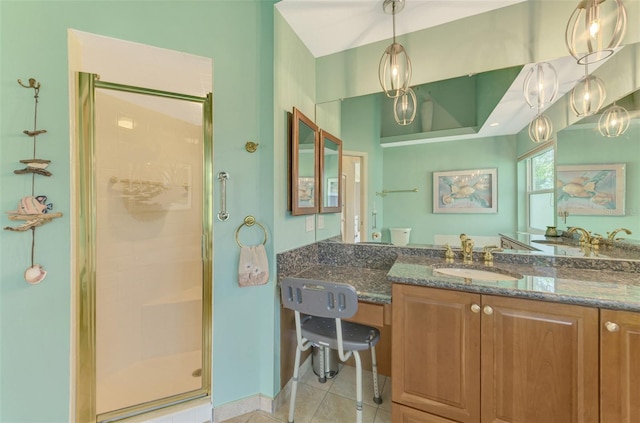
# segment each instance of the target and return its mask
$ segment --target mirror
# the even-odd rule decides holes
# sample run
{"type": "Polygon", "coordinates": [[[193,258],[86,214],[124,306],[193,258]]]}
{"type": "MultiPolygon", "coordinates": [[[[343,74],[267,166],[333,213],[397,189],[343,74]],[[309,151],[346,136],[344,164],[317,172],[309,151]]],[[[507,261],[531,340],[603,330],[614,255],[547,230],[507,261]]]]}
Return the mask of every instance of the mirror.
{"type": "Polygon", "coordinates": [[[320,213],[340,213],[342,210],[341,198],[342,188],[342,141],[328,132],[320,129],[320,190],[319,194],[320,198],[320,213]]]}
{"type": "Polygon", "coordinates": [[[602,114],[614,104],[612,103],[603,107],[600,113],[583,119],[557,133],[556,166],[567,171],[558,173],[558,194],[565,200],[557,203],[558,213],[569,205],[568,215],[557,217],[557,227],[563,229],[570,226],[578,226],[607,237],[607,233],[619,228],[629,229],[633,234],[618,233],[622,237],[632,239],[640,239],[640,221],[638,217],[640,204],[640,89],[617,100],[616,105],[624,108],[629,113],[630,123],[626,131],[618,137],[607,138],[598,131],[598,123],[602,114]],[[567,170],[572,168],[582,169],[573,181],[563,181],[562,176],[570,177],[573,173],[567,170]],[[616,167],[623,168],[625,172],[618,171],[618,182],[612,179],[616,167]],[[614,170],[601,172],[589,169],[606,167],[614,170]],[[620,189],[621,196],[613,190],[614,184],[620,189]],[[606,172],[612,173],[602,179],[606,172]]]}
{"type": "MultiPolygon", "coordinates": [[[[412,228],[409,244],[434,244],[434,235],[463,233],[483,235],[517,231],[518,215],[525,207],[518,205],[517,158],[538,145],[520,137],[527,137],[525,126],[524,134],[477,139],[440,142],[436,139],[429,143],[412,145],[408,142],[397,148],[388,145],[380,148],[381,120],[387,116],[380,113],[381,108],[389,106],[374,93],[342,99],[342,138],[346,150],[367,151],[374,166],[367,175],[371,182],[370,195],[377,203],[377,229],[366,228],[362,241],[390,241],[388,227],[412,228]],[[498,172],[498,213],[491,215],[446,215],[434,213],[430,199],[433,189],[431,181],[433,171],[496,168],[498,172]],[[381,197],[371,195],[384,190],[409,190],[417,187],[418,192],[396,193],[381,197]],[[371,237],[378,231],[382,232],[382,238],[371,237]]],[[[621,227],[629,228],[634,234],[619,233],[620,236],[631,241],[640,239],[640,174],[640,155],[638,106],[640,102],[637,94],[633,94],[633,106],[627,107],[633,118],[628,131],[622,138],[604,138],[598,133],[597,124],[600,115],[578,121],[564,98],[547,111],[556,128],[557,152],[557,164],[627,163],[625,216],[591,216],[569,215],[566,224],[556,216],[556,224],[560,230],[570,226],[580,226],[606,237],[607,233],[621,227]],[[632,150],[621,148],[624,143],[632,150]],[[588,142],[587,134],[595,138],[588,142]]],[[[628,99],[623,102],[630,92],[637,92],[640,87],[638,72],[640,66],[639,43],[627,45],[599,70],[607,89],[608,105],[603,107],[604,112],[616,98],[620,105],[628,104],[628,99]]],[[[433,102],[433,132],[446,130],[436,126],[442,120],[438,114],[461,123],[460,127],[473,127],[473,123],[464,125],[461,117],[447,111],[458,111],[445,105],[442,99],[451,100],[451,95],[443,95],[432,89],[428,93],[433,102]]],[[[373,207],[363,213],[373,214],[373,207]]],[[[417,128],[416,132],[425,131],[417,128]]]]}
{"type": "Polygon", "coordinates": [[[318,198],[318,175],[319,133],[318,126],[294,106],[292,117],[290,159],[290,185],[291,215],[298,215],[314,214],[319,211],[318,198]]]}

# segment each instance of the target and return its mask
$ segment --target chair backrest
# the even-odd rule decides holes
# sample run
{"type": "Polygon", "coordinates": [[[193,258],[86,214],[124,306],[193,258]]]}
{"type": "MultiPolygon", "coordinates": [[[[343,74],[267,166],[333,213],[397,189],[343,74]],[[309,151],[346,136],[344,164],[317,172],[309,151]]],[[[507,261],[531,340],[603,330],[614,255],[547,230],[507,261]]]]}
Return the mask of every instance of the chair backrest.
{"type": "Polygon", "coordinates": [[[357,312],[358,304],[357,294],[355,288],[348,284],[307,279],[297,278],[285,278],[281,283],[281,296],[283,305],[288,308],[309,315],[328,318],[348,318],[353,316],[357,312]]]}

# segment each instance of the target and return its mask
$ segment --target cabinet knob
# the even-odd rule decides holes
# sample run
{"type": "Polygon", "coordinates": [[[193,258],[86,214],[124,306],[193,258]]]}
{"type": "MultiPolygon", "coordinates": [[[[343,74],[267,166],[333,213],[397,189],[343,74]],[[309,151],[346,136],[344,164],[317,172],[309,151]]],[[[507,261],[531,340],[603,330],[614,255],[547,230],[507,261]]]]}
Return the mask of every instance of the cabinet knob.
{"type": "Polygon", "coordinates": [[[619,325],[613,322],[609,321],[606,321],[604,325],[609,332],[618,332],[620,328],[619,329],[619,325]]]}
{"type": "Polygon", "coordinates": [[[493,313],[493,308],[491,306],[487,305],[484,308],[484,313],[488,315],[494,314],[493,313]]]}
{"type": "Polygon", "coordinates": [[[475,303],[471,305],[471,311],[474,313],[479,313],[481,309],[481,308],[477,303],[476,305],[475,303]]]}

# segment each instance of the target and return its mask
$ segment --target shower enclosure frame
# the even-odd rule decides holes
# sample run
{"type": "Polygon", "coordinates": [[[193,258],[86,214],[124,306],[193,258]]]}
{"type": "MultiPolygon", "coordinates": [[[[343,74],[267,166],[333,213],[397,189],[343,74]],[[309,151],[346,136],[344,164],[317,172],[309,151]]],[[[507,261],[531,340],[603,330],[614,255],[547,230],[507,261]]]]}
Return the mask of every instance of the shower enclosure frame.
{"type": "Polygon", "coordinates": [[[211,400],[212,316],[213,240],[213,98],[211,93],[201,97],[100,81],[97,74],[78,72],[76,76],[76,130],[77,148],[75,158],[75,174],[73,190],[76,194],[75,209],[77,226],[75,240],[75,276],[78,288],[75,296],[76,318],[75,411],[75,421],[83,423],[109,422],[196,400],[211,400]],[[203,269],[202,284],[202,384],[200,389],[97,415],[96,406],[96,246],[94,241],[96,237],[97,188],[94,163],[95,143],[95,92],[96,88],[202,103],[203,111],[203,201],[202,244],[201,248],[203,269]]]}

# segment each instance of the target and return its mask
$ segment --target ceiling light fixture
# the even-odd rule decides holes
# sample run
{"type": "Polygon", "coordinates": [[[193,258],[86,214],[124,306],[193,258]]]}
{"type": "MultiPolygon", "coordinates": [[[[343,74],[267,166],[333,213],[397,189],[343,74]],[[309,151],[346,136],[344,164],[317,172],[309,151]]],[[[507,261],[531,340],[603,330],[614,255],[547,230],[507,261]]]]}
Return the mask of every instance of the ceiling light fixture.
{"type": "Polygon", "coordinates": [[[617,137],[624,134],[629,126],[630,120],[630,116],[627,110],[623,107],[619,106],[614,102],[612,106],[605,111],[601,116],[598,123],[599,132],[606,137],[617,137]]]}
{"type": "Polygon", "coordinates": [[[530,123],[528,131],[530,139],[536,143],[543,143],[551,140],[553,129],[552,124],[549,118],[545,115],[539,113],[534,120],[530,123]]]}
{"type": "Polygon", "coordinates": [[[567,24],[565,35],[566,44],[571,55],[576,58],[579,64],[586,65],[609,57],[620,44],[626,32],[627,14],[622,0],[581,0],[572,14],[567,24]]]}
{"type": "Polygon", "coordinates": [[[417,101],[415,93],[413,89],[409,87],[406,91],[394,100],[394,118],[399,125],[408,125],[412,123],[416,115],[417,106],[417,101]]]}
{"type": "Polygon", "coordinates": [[[523,89],[525,99],[531,108],[536,107],[539,109],[549,106],[555,99],[558,89],[558,82],[557,73],[554,67],[550,64],[546,62],[534,64],[527,74],[524,80],[523,89]]]}
{"type": "Polygon", "coordinates": [[[384,0],[383,7],[384,12],[392,14],[393,22],[393,35],[392,44],[387,47],[381,58],[379,65],[379,81],[387,97],[396,98],[404,94],[409,87],[412,72],[411,67],[411,63],[406,51],[402,45],[396,42],[395,27],[395,15],[401,11],[404,7],[404,0],[384,0]]]}
{"type": "Polygon", "coordinates": [[[581,117],[590,116],[598,112],[605,102],[606,94],[605,86],[601,79],[593,75],[588,75],[588,66],[585,66],[585,75],[574,87],[571,91],[570,96],[570,105],[576,116],[581,117]]]}

